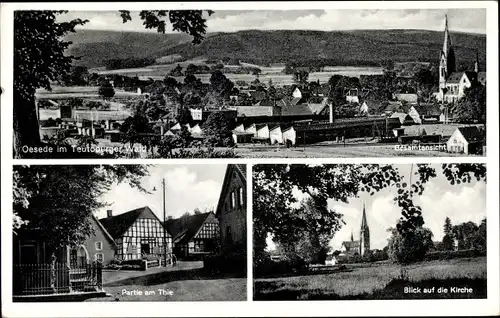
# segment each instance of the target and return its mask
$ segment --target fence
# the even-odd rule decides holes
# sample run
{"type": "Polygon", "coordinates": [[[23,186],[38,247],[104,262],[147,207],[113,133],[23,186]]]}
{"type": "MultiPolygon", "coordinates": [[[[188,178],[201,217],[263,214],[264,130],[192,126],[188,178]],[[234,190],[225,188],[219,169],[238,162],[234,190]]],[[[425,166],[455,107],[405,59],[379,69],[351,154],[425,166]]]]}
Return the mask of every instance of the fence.
{"type": "Polygon", "coordinates": [[[13,295],[17,296],[46,295],[98,291],[102,291],[102,267],[100,263],[94,262],[95,263],[80,265],[76,268],[72,268],[66,264],[62,263],[55,263],[53,269],[51,264],[15,264],[13,268],[13,295]]]}

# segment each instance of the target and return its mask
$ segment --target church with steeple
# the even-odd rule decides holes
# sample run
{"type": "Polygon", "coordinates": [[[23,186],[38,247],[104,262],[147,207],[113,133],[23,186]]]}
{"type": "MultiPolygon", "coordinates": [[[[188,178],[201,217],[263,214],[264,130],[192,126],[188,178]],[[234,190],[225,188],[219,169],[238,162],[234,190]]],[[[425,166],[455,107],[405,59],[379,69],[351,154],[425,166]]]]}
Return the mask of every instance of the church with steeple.
{"type": "Polygon", "coordinates": [[[478,55],[476,51],[476,58],[474,70],[457,72],[456,67],[456,57],[449,29],[448,28],[448,19],[445,15],[445,25],[443,46],[440,53],[439,76],[439,91],[435,94],[438,101],[445,103],[455,103],[465,95],[465,89],[475,84],[479,83],[486,86],[486,73],[479,70],[479,65],[478,55]]]}
{"type": "Polygon", "coordinates": [[[346,257],[346,258],[358,255],[362,256],[368,251],[370,251],[370,233],[367,221],[365,204],[363,202],[362,216],[361,220],[360,235],[360,239],[355,241],[353,233],[351,233],[351,240],[342,242],[342,247],[341,245],[339,257],[346,257]]]}

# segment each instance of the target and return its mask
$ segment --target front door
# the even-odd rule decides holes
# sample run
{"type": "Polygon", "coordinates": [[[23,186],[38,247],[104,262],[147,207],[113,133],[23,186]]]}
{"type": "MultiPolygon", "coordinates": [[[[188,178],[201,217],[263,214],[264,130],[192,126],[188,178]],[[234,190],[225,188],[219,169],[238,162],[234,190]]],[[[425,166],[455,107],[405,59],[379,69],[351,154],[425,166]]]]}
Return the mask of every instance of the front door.
{"type": "Polygon", "coordinates": [[[87,258],[87,254],[84,247],[82,246],[78,246],[80,247],[75,247],[70,250],[70,264],[72,268],[77,268],[82,267],[87,264],[88,260],[87,258]]]}

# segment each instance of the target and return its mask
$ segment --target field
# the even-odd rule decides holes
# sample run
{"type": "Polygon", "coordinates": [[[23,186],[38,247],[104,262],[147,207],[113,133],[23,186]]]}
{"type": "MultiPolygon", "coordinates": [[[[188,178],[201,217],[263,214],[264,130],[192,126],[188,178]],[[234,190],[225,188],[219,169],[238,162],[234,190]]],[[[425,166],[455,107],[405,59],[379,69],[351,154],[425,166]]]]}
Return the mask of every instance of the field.
{"type": "Polygon", "coordinates": [[[390,263],[382,263],[363,266],[347,265],[346,269],[326,274],[318,274],[273,278],[258,278],[254,280],[254,300],[284,300],[307,299],[311,300],[330,299],[414,299],[425,298],[429,299],[438,298],[486,298],[486,257],[458,259],[423,262],[406,266],[404,271],[400,266],[390,263]],[[447,288],[449,292],[439,292],[439,288],[447,288]],[[415,288],[410,292],[409,287],[420,288],[420,292],[415,288]],[[468,288],[464,293],[463,287],[468,288]],[[429,288],[426,293],[425,288],[429,288]]]}
{"type": "Polygon", "coordinates": [[[246,300],[247,289],[246,284],[247,279],[242,277],[224,276],[216,277],[208,274],[204,271],[202,262],[185,262],[179,261],[176,267],[158,268],[152,268],[147,271],[103,271],[103,285],[104,289],[111,297],[91,299],[87,301],[242,301],[246,300]]]}
{"type": "MultiPolygon", "coordinates": [[[[319,80],[321,84],[326,82],[335,74],[347,76],[358,77],[361,75],[371,75],[382,74],[382,68],[378,67],[331,67],[329,71],[321,72],[313,72],[309,73],[309,81],[314,82],[319,80]]],[[[146,78],[151,78],[154,80],[162,80],[177,64],[177,63],[171,64],[155,65],[142,68],[98,71],[98,73],[103,75],[116,74],[135,76],[146,78]]],[[[289,85],[293,84],[293,76],[280,73],[280,68],[273,68],[262,68],[262,73],[259,77],[259,82],[267,84],[270,78],[274,85],[289,85]]],[[[238,74],[226,73],[225,76],[233,82],[242,81],[249,83],[256,79],[256,76],[251,74],[238,74]]],[[[204,83],[208,83],[212,74],[193,74],[204,83]]],[[[184,76],[179,77],[173,77],[180,82],[184,81],[184,76]]],[[[185,68],[187,62],[178,63],[185,68]]]]}

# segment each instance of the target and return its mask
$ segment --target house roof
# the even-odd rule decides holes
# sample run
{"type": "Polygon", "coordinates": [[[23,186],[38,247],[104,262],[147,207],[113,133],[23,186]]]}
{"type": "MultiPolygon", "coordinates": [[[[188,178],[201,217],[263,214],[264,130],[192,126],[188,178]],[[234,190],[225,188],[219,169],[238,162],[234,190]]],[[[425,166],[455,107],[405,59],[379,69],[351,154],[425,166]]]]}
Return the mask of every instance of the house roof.
{"type": "Polygon", "coordinates": [[[395,94],[395,97],[400,101],[405,101],[415,103],[418,101],[418,96],[417,94],[407,93],[401,93],[399,94],[395,94]]]}
{"type": "Polygon", "coordinates": [[[324,103],[307,104],[310,110],[313,114],[320,114],[324,109],[327,105],[326,102],[324,103]]]}
{"type": "Polygon", "coordinates": [[[106,229],[96,216],[92,214],[92,218],[96,221],[97,224],[103,232],[105,237],[113,244],[116,245],[116,243],[111,235],[106,229]]]}
{"type": "Polygon", "coordinates": [[[476,78],[477,74],[474,72],[455,72],[451,73],[446,81],[448,83],[459,83],[463,76],[465,74],[469,80],[469,81],[473,82],[472,81],[476,80],[477,76],[476,78]]]}
{"type": "Polygon", "coordinates": [[[262,100],[261,100],[254,105],[257,106],[273,106],[275,105],[275,101],[271,99],[267,98],[262,100]]]}
{"type": "Polygon", "coordinates": [[[482,133],[477,126],[466,126],[462,127],[457,128],[467,141],[468,142],[479,142],[483,140],[483,135],[482,133]]]}
{"type": "Polygon", "coordinates": [[[407,114],[402,112],[395,112],[389,117],[392,118],[398,118],[402,124],[403,122],[404,124],[404,122],[407,117],[411,117],[409,119],[412,117],[407,114]]]}
{"type": "Polygon", "coordinates": [[[281,109],[281,115],[284,116],[302,116],[311,115],[313,114],[311,108],[306,104],[296,104],[298,105],[294,105],[287,107],[285,107],[281,109]]]}
{"type": "Polygon", "coordinates": [[[442,112],[439,106],[438,105],[430,104],[432,105],[421,106],[423,105],[417,106],[413,106],[413,107],[417,112],[420,116],[440,116],[442,112]]]}
{"type": "Polygon", "coordinates": [[[140,215],[144,212],[149,212],[157,218],[156,216],[148,206],[143,207],[139,208],[114,216],[100,219],[100,222],[112,237],[116,239],[120,237],[130,228],[140,215]]]}
{"type": "Polygon", "coordinates": [[[360,241],[346,241],[342,242],[342,245],[345,246],[346,250],[348,251],[352,249],[355,249],[360,247],[360,241]]]}
{"type": "Polygon", "coordinates": [[[268,126],[267,124],[255,124],[256,131],[257,130],[259,130],[268,126]]]}
{"type": "Polygon", "coordinates": [[[216,216],[219,216],[221,212],[224,202],[225,195],[224,195],[227,191],[229,186],[231,183],[231,177],[233,172],[237,173],[242,179],[245,184],[246,184],[246,165],[244,164],[228,164],[224,178],[220,196],[219,197],[218,206],[217,204],[216,216]]]}
{"type": "Polygon", "coordinates": [[[212,212],[208,212],[206,213],[196,214],[188,216],[175,219],[167,220],[166,223],[167,230],[172,236],[174,243],[181,244],[185,244],[192,240],[196,235],[204,224],[209,216],[214,214],[212,212]]]}

